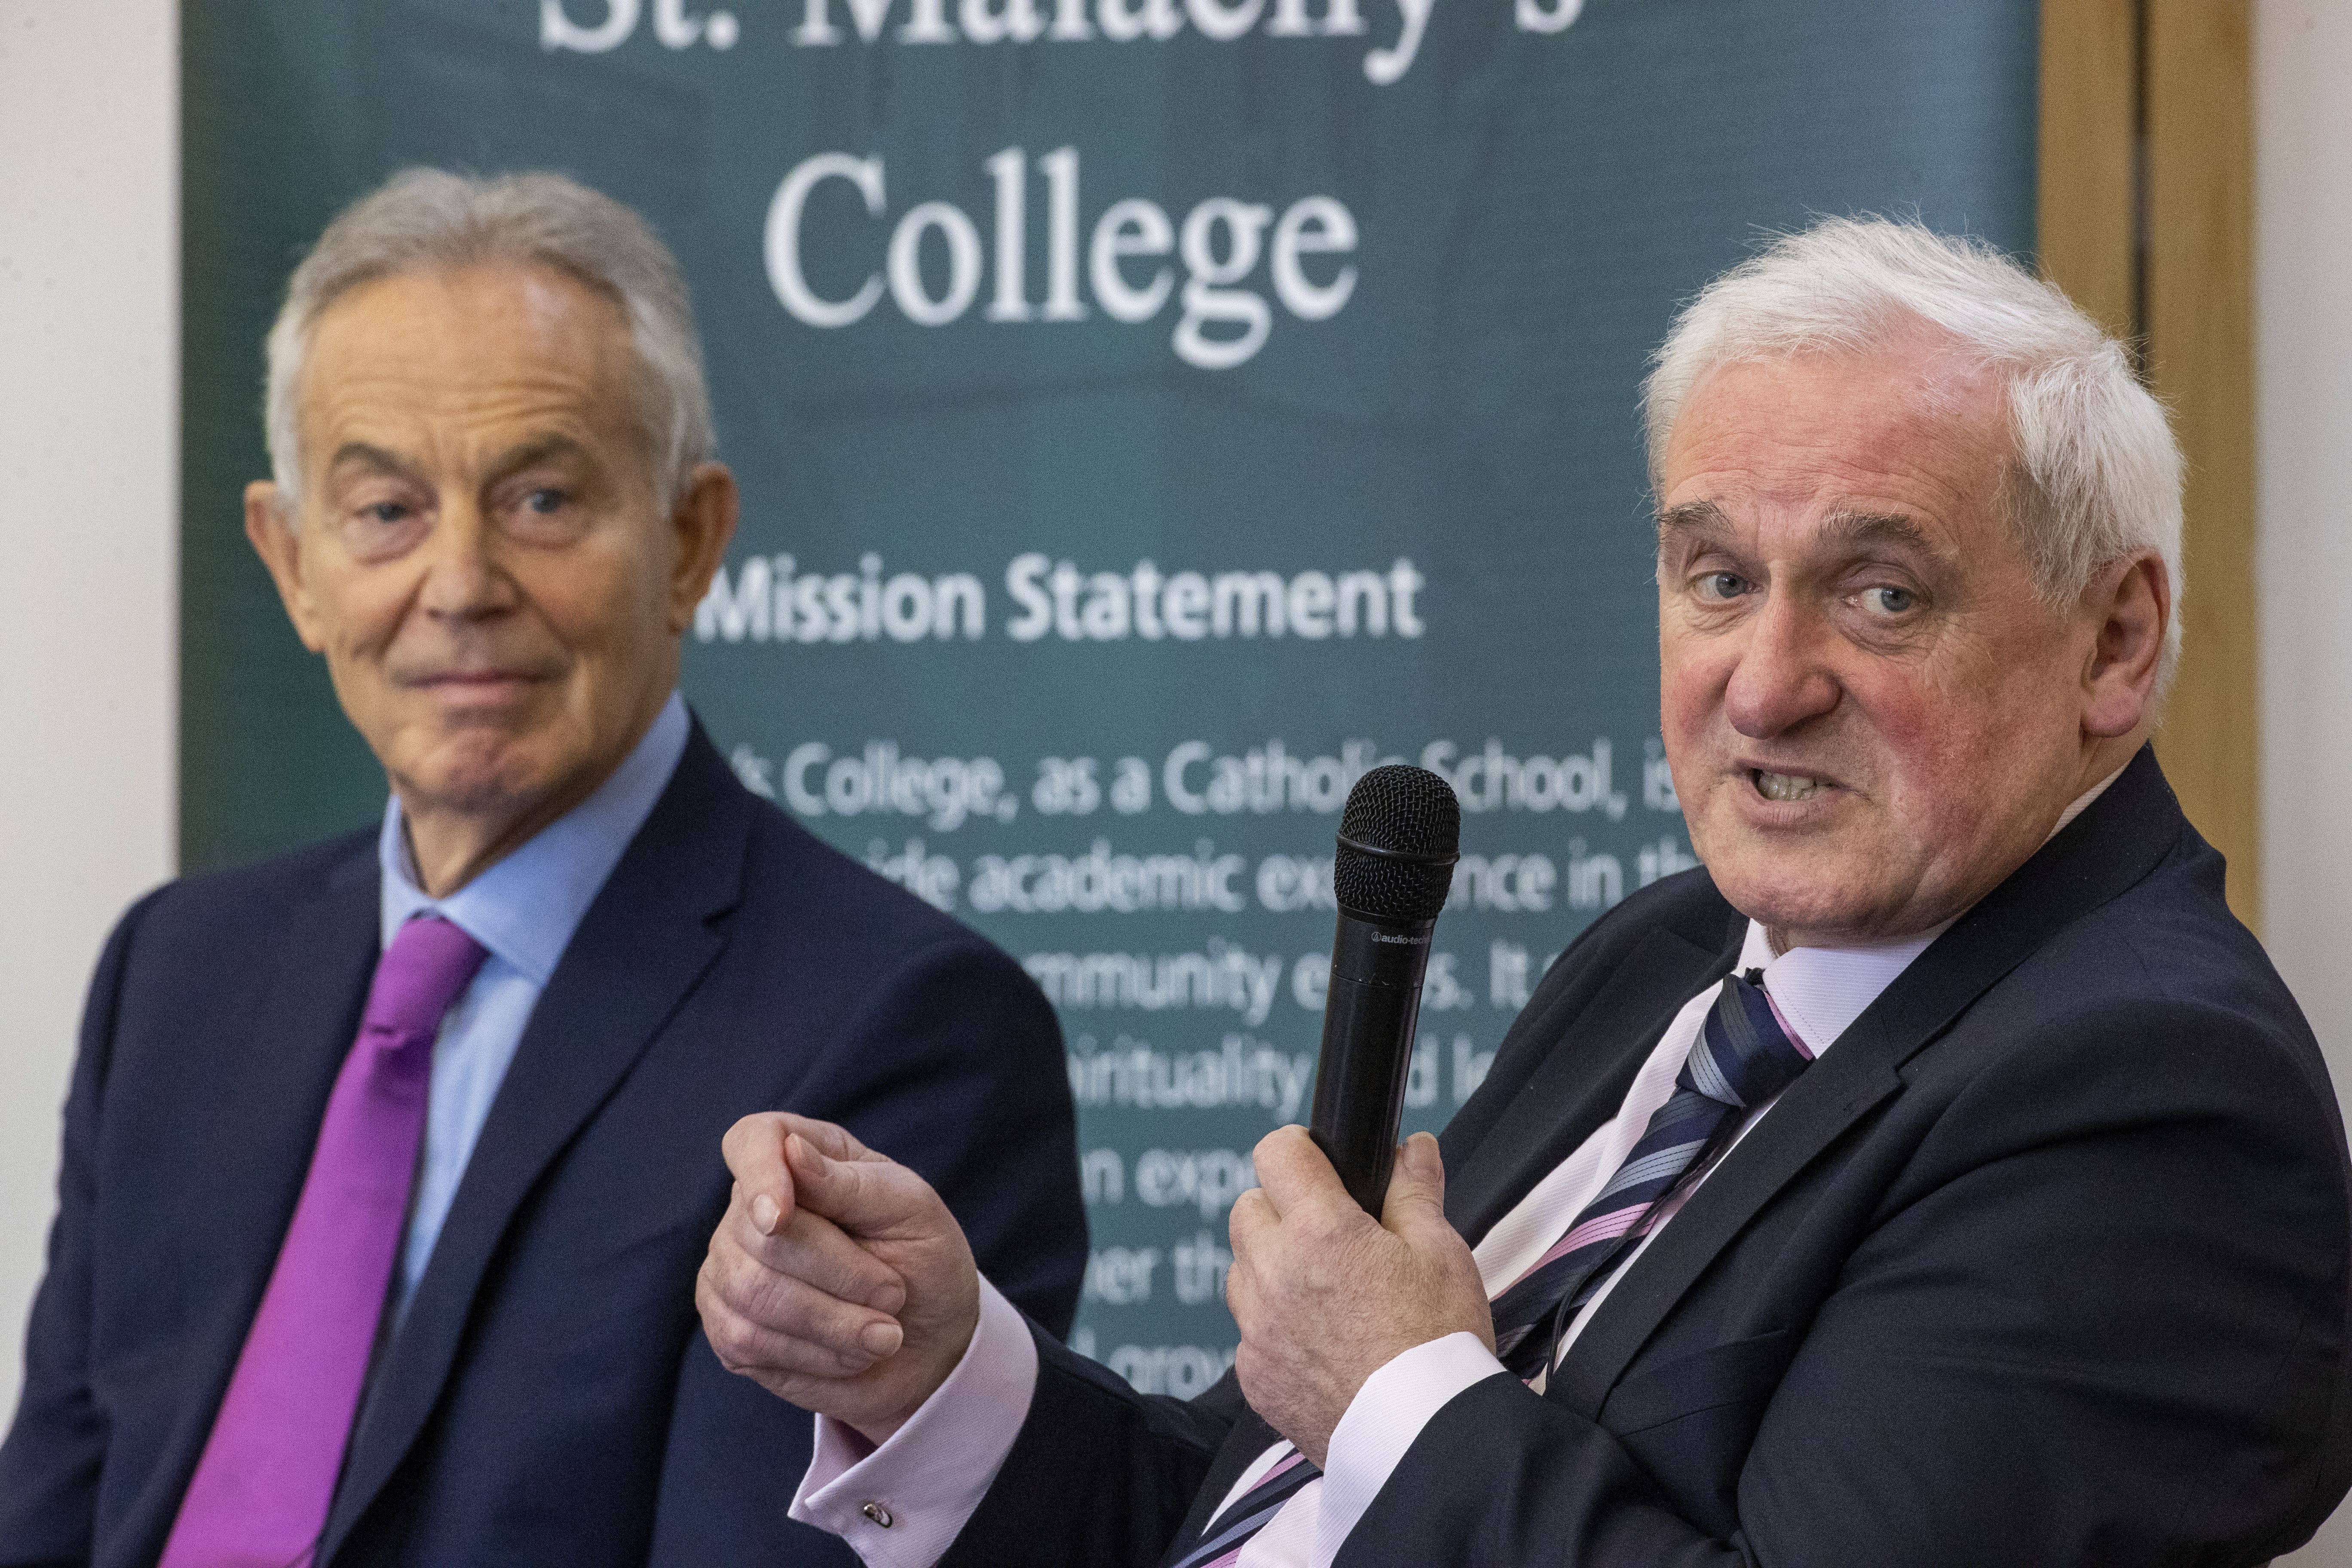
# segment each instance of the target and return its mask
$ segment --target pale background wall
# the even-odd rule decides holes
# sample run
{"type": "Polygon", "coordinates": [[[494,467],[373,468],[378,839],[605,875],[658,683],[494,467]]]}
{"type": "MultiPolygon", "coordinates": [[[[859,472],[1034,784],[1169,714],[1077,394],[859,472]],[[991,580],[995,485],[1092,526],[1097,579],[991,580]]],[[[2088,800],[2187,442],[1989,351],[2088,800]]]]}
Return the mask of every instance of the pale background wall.
{"type": "Polygon", "coordinates": [[[0,0],[0,1412],[15,1409],[23,1329],[52,1205],[58,1126],[80,991],[110,921],[131,898],[170,875],[175,860],[177,462],[177,19],[172,0],[0,0]]]}
{"type": "MultiPolygon", "coordinates": [[[[177,13],[171,0],[0,0],[0,1411],[14,1409],[22,1331],[51,1205],[57,1123],[82,984],[109,923],[128,900],[171,873],[175,852],[177,13]]],[[[2352,878],[2352,536],[2343,498],[2352,484],[2352,8],[2336,0],[2254,0],[2261,632],[2265,928],[2273,952],[2312,1018],[2345,1090],[2352,1088],[2352,928],[2344,900],[2352,878]]],[[[2352,1568],[2352,1510],[2293,1561],[2302,1568],[2352,1568]]]]}
{"type": "Polygon", "coordinates": [[[2264,930],[2270,950],[2331,1054],[2340,1089],[2352,1090],[2352,8],[2336,0],[2267,0],[2255,7],[2256,228],[2258,558],[2263,721],[2264,930]]]}
{"type": "MultiPolygon", "coordinates": [[[[2352,621],[2346,593],[2352,576],[2352,7],[2340,0],[2256,0],[2254,11],[2257,557],[2263,751],[2263,929],[2267,945],[2326,1049],[2340,1097],[2352,1108],[2352,621]]],[[[2292,1563],[2301,1568],[2352,1566],[2352,1506],[2347,1506],[2292,1563]]]]}

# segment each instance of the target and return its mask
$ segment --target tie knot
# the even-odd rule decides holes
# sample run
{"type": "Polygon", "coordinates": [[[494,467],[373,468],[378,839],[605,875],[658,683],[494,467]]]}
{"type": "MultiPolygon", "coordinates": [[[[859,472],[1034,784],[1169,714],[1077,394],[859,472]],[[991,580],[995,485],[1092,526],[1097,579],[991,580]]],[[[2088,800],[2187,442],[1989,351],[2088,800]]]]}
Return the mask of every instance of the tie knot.
{"type": "Polygon", "coordinates": [[[404,1035],[431,1034],[459,994],[466,988],[487,956],[487,950],[459,927],[441,916],[413,918],[400,929],[380,960],[363,1017],[367,1026],[404,1035]]]}
{"type": "Polygon", "coordinates": [[[1738,974],[1727,976],[1685,1066],[1693,1089],[1717,1101],[1747,1110],[1778,1094],[1811,1063],[1812,1054],[1785,1028],[1763,989],[1738,974]]]}

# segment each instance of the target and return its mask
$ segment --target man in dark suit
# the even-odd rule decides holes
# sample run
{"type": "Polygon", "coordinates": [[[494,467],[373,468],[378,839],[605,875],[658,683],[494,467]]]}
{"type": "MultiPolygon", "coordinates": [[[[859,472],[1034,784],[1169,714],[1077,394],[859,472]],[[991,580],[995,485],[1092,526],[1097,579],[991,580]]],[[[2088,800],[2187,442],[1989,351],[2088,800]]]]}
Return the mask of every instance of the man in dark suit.
{"type": "Polygon", "coordinates": [[[2342,1125],[2315,1041],[2262,951],[2224,904],[2221,861],[2185,821],[2147,743],[2177,648],[2180,463],[2160,412],[2098,329],[2010,261],[1912,225],[1834,220],[1785,238],[1708,288],[1677,321],[1647,390],[1658,510],[1663,737],[1703,868],[1647,889],[1592,925],[1554,966],[1444,1140],[1408,1142],[1379,1221],[1356,1209],[1301,1129],[1270,1134],[1233,1220],[1235,1373],[1192,1405],[1140,1397],[1024,1324],[953,1243],[953,1224],[920,1179],[834,1127],[756,1116],[729,1133],[741,1197],[714,1237],[699,1300],[720,1360],[819,1414],[816,1456],[793,1506],[877,1561],[1268,1567],[1453,1563],[2259,1563],[2308,1538],[2352,1479],[2352,1383],[2346,1366],[2352,1205],[2342,1125]],[[885,1319],[905,1330],[887,1354],[859,1348],[885,1319]],[[898,1282],[904,1308],[866,1307],[898,1282]]]}
{"type": "Polygon", "coordinates": [[[735,491],[709,454],[709,420],[686,292],[661,243],[626,209],[552,175],[478,182],[414,171],[344,214],[296,275],[270,350],[273,482],[248,492],[247,530],[394,787],[383,826],[260,866],[168,885],[127,914],[98,966],[67,1113],[60,1210],[31,1324],[24,1398],[0,1458],[0,1563],[130,1565],[843,1563],[842,1545],[782,1515],[810,1442],[805,1418],[719,1370],[692,1310],[694,1273],[731,1187],[715,1140],[747,1111],[787,1106],[851,1126],[938,1184],[994,1279],[1055,1332],[1067,1327],[1086,1260],[1070,1105],[1055,1024],[1040,994],[1002,952],[807,835],[740,785],[676,695],[679,642],[733,529],[735,491]]]}

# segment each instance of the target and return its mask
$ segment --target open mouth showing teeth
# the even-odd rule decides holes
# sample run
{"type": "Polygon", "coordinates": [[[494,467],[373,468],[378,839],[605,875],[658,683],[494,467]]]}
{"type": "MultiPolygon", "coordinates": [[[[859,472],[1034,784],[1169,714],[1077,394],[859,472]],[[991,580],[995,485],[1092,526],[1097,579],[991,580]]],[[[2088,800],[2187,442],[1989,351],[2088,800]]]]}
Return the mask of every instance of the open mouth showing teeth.
{"type": "Polygon", "coordinates": [[[1779,802],[1791,802],[1808,799],[1825,788],[1822,781],[1805,776],[1751,770],[1751,777],[1759,793],[1768,799],[1779,802]]]}

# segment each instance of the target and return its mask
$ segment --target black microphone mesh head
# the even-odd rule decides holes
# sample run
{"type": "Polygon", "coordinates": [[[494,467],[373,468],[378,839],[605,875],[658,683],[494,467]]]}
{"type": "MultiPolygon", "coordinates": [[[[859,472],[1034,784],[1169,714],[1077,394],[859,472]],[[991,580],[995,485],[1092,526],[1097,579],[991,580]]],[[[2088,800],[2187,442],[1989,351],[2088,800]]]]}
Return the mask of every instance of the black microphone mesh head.
{"type": "Polygon", "coordinates": [[[1371,769],[1351,789],[1343,812],[1333,885],[1337,903],[1345,909],[1377,918],[1409,921],[1433,920],[1445,902],[1459,840],[1460,811],[1454,792],[1443,778],[1427,770],[1402,763],[1371,769]]]}

